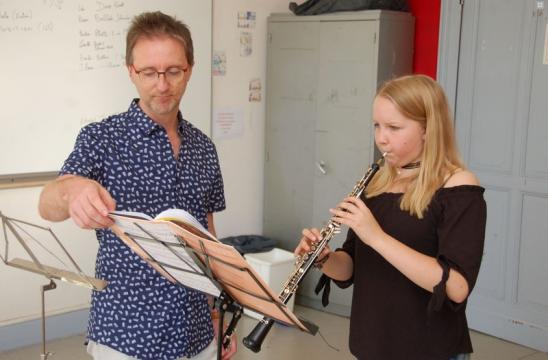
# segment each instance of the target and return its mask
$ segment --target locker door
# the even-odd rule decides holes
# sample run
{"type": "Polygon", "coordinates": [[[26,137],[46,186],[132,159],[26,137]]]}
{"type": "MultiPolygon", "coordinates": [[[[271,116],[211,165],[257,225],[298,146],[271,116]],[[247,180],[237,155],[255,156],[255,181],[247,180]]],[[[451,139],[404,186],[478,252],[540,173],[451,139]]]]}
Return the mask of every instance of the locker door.
{"type": "Polygon", "coordinates": [[[264,235],[275,239],[280,247],[293,251],[296,246],[303,228],[311,225],[312,219],[314,160],[314,133],[316,117],[316,102],[317,90],[319,23],[315,22],[275,22],[269,23],[266,103],[266,137],[264,207],[264,235]]]}
{"type": "MultiPolygon", "coordinates": [[[[326,225],[330,217],[328,209],[336,206],[353,188],[372,162],[374,144],[371,119],[371,107],[376,88],[376,63],[377,46],[376,41],[377,21],[321,22],[320,30],[317,117],[315,131],[315,169],[313,183],[313,213],[311,225],[320,228],[326,225]]],[[[349,314],[352,292],[352,288],[343,290],[333,286],[328,311],[349,314]]],[[[314,298],[319,298],[312,292],[321,272],[313,270],[307,277],[301,286],[299,294],[314,298]]],[[[342,232],[329,243],[332,249],[340,247],[344,241],[347,229],[345,227],[342,232]]]]}

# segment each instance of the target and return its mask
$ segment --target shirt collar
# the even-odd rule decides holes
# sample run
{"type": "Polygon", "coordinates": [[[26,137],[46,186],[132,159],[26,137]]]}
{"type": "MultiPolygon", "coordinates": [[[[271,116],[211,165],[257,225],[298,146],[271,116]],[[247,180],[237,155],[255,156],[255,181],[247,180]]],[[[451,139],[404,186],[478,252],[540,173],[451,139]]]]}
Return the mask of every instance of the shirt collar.
{"type": "MultiPolygon", "coordinates": [[[[128,112],[129,117],[132,121],[132,126],[134,126],[141,130],[144,134],[148,136],[157,131],[163,129],[160,125],[153,121],[140,107],[138,103],[140,99],[134,98],[129,107],[128,112]]],[[[185,126],[185,120],[184,122],[180,111],[179,110],[177,115],[178,121],[178,131],[181,136],[184,132],[185,126]]]]}

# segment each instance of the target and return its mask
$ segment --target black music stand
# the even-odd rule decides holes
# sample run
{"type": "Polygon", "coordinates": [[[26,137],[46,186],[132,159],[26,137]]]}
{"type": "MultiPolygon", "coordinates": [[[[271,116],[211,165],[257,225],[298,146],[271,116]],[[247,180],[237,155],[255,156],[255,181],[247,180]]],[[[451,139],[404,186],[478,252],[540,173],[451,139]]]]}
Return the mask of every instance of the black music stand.
{"type": "Polygon", "coordinates": [[[53,231],[49,228],[37,225],[5,216],[0,211],[0,217],[2,224],[3,235],[5,242],[3,252],[0,250],[0,258],[6,265],[45,276],[50,281],[49,284],[41,286],[41,317],[42,347],[41,360],[47,360],[52,353],[46,351],[45,303],[45,292],[51,290],[56,289],[57,286],[53,279],[59,280],[98,291],[103,290],[107,285],[106,281],[85,275],[76,262],[63,245],[53,231]],[[28,244],[26,240],[35,241],[42,249],[55,257],[63,263],[64,269],[45,265],[41,260],[41,256],[37,255],[28,244]],[[52,237],[60,250],[60,254],[55,254],[42,244],[31,234],[30,229],[38,230],[41,234],[45,234],[52,237]],[[10,234],[24,250],[31,259],[29,260],[18,258],[9,259],[9,252],[10,238],[10,234]],[[70,263],[70,265],[64,264],[60,256],[65,257],[70,263]],[[73,270],[68,270],[71,266],[73,270]]]}
{"type": "Polygon", "coordinates": [[[192,232],[169,221],[136,219],[135,217],[116,214],[109,214],[115,223],[111,228],[121,240],[170,282],[191,288],[217,298],[216,305],[219,309],[218,359],[221,359],[222,346],[229,346],[231,337],[245,307],[284,324],[311,333],[317,332],[317,326],[300,319],[280,301],[278,295],[274,293],[236,249],[215,239],[200,237],[197,232],[192,232]],[[227,311],[232,312],[233,316],[226,330],[223,333],[224,316],[227,311]]]}

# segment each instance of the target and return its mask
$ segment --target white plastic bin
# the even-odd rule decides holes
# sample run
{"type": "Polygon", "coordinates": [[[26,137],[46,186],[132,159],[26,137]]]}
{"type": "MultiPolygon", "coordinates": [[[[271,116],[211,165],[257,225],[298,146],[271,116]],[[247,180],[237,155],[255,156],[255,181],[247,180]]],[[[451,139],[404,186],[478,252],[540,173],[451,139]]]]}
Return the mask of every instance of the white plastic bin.
{"type": "MultiPolygon", "coordinates": [[[[279,294],[283,285],[289,276],[294,270],[295,258],[292,252],[277,248],[275,248],[267,252],[245,254],[246,260],[276,294],[279,294]]],[[[262,319],[262,315],[250,310],[245,309],[244,314],[248,315],[257,319],[262,319]]],[[[294,294],[287,304],[288,309],[292,311],[294,302],[294,294]]]]}

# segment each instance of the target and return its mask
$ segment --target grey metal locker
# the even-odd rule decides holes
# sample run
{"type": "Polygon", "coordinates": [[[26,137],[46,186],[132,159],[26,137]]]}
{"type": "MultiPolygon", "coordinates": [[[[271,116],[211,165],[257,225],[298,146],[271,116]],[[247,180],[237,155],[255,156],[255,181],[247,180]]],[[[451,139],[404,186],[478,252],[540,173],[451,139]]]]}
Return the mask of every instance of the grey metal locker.
{"type": "MultiPolygon", "coordinates": [[[[323,227],[330,218],[329,208],[335,207],[352,189],[374,159],[374,143],[371,119],[371,106],[376,89],[384,80],[412,72],[414,20],[410,13],[375,10],[300,17],[289,14],[273,14],[268,19],[268,41],[266,95],[266,137],[263,234],[278,241],[278,246],[293,251],[305,227],[323,227]]],[[[320,273],[313,270],[301,284],[296,301],[314,307],[322,307],[319,298],[312,292],[320,273]]],[[[332,289],[328,311],[349,315],[351,290],[332,289]]],[[[344,240],[346,228],[330,245],[333,249],[339,247],[344,240]]]]}

